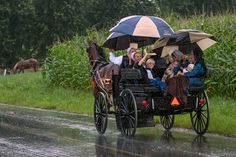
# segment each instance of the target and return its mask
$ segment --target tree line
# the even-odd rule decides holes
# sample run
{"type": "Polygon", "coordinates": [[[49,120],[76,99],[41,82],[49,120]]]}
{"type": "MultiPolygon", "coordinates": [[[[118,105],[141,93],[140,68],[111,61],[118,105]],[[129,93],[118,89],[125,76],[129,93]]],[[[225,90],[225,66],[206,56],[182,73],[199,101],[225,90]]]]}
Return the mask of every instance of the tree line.
{"type": "Polygon", "coordinates": [[[58,41],[65,41],[71,39],[75,34],[86,35],[86,30],[91,27],[95,27],[97,29],[106,29],[112,26],[121,18],[132,14],[147,15],[168,16],[172,13],[175,13],[181,16],[188,16],[202,14],[206,14],[208,15],[226,12],[235,12],[236,4],[236,0],[210,0],[206,1],[202,0],[133,0],[53,0],[1,0],[0,5],[0,67],[12,67],[15,62],[21,58],[28,58],[33,56],[39,59],[43,59],[47,56],[48,49],[52,44],[58,41]]]}

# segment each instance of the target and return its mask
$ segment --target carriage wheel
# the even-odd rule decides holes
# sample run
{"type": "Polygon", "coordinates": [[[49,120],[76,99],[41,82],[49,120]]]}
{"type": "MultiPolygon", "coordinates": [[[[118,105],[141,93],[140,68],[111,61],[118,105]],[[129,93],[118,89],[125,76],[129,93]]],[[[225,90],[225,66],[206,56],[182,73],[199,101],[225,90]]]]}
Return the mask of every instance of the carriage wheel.
{"type": "Polygon", "coordinates": [[[100,92],[99,91],[96,95],[95,99],[94,108],[94,122],[97,130],[99,134],[104,134],[106,130],[107,126],[108,116],[108,110],[106,97],[104,93],[100,92]]]}
{"type": "Polygon", "coordinates": [[[119,106],[119,113],[120,121],[121,133],[126,136],[129,137],[131,137],[135,135],[137,124],[137,107],[135,98],[131,90],[127,89],[126,89],[122,91],[120,95],[121,99],[119,106]]]}
{"type": "Polygon", "coordinates": [[[170,115],[164,115],[160,116],[160,120],[162,125],[166,130],[170,130],[172,127],[174,123],[174,114],[170,115]]]}
{"type": "Polygon", "coordinates": [[[201,93],[200,93],[196,99],[197,99],[196,103],[197,105],[193,111],[190,114],[192,125],[192,126],[196,133],[201,135],[203,134],[207,131],[209,124],[210,115],[209,108],[209,104],[207,95],[205,91],[201,93]]]}

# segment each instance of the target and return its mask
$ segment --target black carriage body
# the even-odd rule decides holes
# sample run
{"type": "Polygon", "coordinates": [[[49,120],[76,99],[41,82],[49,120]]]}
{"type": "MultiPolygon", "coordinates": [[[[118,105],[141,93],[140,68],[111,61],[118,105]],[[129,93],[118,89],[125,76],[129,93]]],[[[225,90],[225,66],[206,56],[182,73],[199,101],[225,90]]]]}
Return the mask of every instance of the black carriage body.
{"type": "Polygon", "coordinates": [[[210,115],[209,114],[208,99],[203,87],[199,87],[193,88],[188,89],[187,99],[187,103],[181,103],[177,105],[173,104],[172,102],[175,97],[167,94],[163,91],[157,87],[153,86],[149,84],[143,84],[142,80],[142,74],[139,69],[121,69],[120,75],[113,75],[112,80],[113,92],[109,93],[104,90],[100,91],[95,98],[95,107],[94,109],[95,125],[99,133],[101,134],[105,133],[106,128],[107,124],[107,120],[108,114],[114,113],[116,117],[116,121],[118,130],[120,130],[123,135],[128,136],[134,136],[137,127],[152,127],[155,125],[153,117],[159,115],[160,117],[160,121],[164,128],[167,130],[171,129],[174,123],[174,115],[179,114],[190,113],[190,116],[193,128],[198,134],[204,134],[208,128],[210,115]],[[113,105],[114,107],[114,111],[110,111],[110,107],[113,105]],[[112,100],[111,102],[109,94],[112,94],[112,100]]]}
{"type": "Polygon", "coordinates": [[[189,93],[187,99],[187,104],[183,103],[177,106],[170,105],[174,97],[170,95],[168,95],[163,91],[159,88],[149,84],[145,84],[139,83],[139,81],[142,77],[140,72],[139,69],[122,69],[121,72],[121,79],[119,85],[119,91],[121,91],[125,89],[127,89],[131,90],[135,97],[137,105],[138,111],[144,114],[162,115],[171,114],[181,114],[185,112],[189,112],[193,111],[196,106],[196,97],[199,92],[203,92],[204,91],[204,87],[194,88],[189,89],[189,93]],[[148,104],[146,107],[143,103],[145,100],[148,104]]]}
{"type": "MultiPolygon", "coordinates": [[[[149,127],[155,125],[152,123],[150,123],[150,117],[151,119],[155,116],[159,115],[161,118],[161,124],[163,117],[165,117],[170,119],[168,126],[164,126],[166,124],[162,124],[168,131],[172,126],[174,122],[174,115],[179,114],[190,113],[191,119],[194,129],[198,134],[203,134],[207,130],[209,122],[208,97],[204,91],[204,86],[200,87],[193,87],[188,89],[187,99],[187,103],[181,103],[177,106],[172,104],[172,102],[175,97],[167,94],[159,88],[149,84],[144,84],[140,83],[142,78],[142,75],[139,69],[121,69],[119,85],[119,92],[123,92],[121,91],[129,89],[133,94],[136,102],[138,119],[137,123],[137,127],[149,127]],[[195,111],[198,116],[202,112],[198,109],[202,107],[198,105],[201,98],[198,96],[203,93],[207,102],[207,113],[206,117],[205,124],[204,130],[196,131],[197,129],[195,129],[196,122],[192,120],[194,117],[191,116],[195,111]]],[[[118,98],[118,102],[115,104],[119,105],[120,103],[118,98]]],[[[202,121],[201,116],[200,119],[202,121]]],[[[118,95],[115,96],[119,97],[118,95]]]]}

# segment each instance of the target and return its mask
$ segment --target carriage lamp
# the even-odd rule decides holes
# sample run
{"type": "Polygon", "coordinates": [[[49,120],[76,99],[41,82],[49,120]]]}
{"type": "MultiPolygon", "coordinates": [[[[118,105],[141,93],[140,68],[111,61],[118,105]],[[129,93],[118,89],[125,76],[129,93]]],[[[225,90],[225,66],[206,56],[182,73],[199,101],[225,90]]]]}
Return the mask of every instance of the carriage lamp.
{"type": "Polygon", "coordinates": [[[201,105],[204,105],[205,103],[205,101],[202,97],[199,101],[200,106],[201,105]]]}
{"type": "Polygon", "coordinates": [[[149,105],[148,101],[145,100],[142,102],[144,107],[147,107],[149,105]]]}

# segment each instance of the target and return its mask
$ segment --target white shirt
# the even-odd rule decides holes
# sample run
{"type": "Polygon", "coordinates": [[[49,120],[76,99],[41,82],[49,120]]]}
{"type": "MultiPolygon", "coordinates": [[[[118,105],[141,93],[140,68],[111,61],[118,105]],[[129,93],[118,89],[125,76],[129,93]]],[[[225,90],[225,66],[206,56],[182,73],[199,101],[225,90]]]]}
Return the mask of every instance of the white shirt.
{"type": "Polygon", "coordinates": [[[151,71],[152,70],[146,69],[148,77],[148,79],[154,79],[151,71]]]}
{"type": "Polygon", "coordinates": [[[110,54],[109,58],[112,63],[119,65],[121,65],[123,59],[123,55],[116,57],[111,51],[110,54]]]}
{"type": "Polygon", "coordinates": [[[189,72],[188,71],[185,67],[183,70],[183,73],[189,72]]]}

